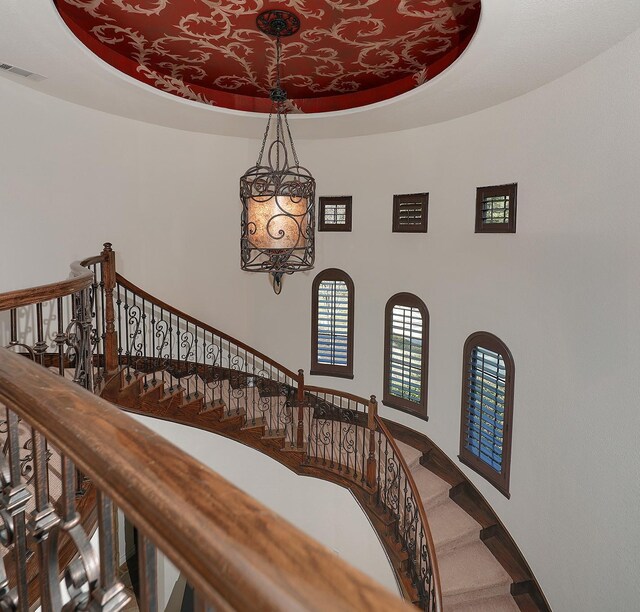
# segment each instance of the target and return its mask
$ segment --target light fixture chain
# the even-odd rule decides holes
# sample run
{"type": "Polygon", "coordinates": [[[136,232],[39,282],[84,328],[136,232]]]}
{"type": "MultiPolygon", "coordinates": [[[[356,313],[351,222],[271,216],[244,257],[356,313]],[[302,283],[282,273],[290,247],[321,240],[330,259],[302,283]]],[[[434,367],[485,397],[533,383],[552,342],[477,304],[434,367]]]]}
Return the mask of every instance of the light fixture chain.
{"type": "Polygon", "coordinates": [[[290,126],[288,120],[288,115],[285,111],[284,115],[285,123],[294,159],[296,168],[300,165],[295,146],[294,141],[292,137],[290,126]]]}
{"type": "Polygon", "coordinates": [[[261,147],[256,165],[256,166],[260,166],[262,161],[264,152],[270,129],[270,125],[272,118],[273,112],[271,109],[269,116],[261,147]]]}

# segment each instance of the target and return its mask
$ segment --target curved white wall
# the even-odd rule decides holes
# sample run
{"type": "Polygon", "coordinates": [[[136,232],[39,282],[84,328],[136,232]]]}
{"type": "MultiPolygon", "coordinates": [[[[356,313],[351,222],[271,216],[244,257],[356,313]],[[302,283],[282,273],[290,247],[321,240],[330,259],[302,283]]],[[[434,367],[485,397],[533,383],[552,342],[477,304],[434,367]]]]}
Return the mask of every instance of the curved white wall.
{"type": "Polygon", "coordinates": [[[300,160],[316,174],[320,195],[353,195],[353,233],[319,233],[316,271],[286,278],[282,294],[277,298],[257,279],[248,286],[257,307],[249,311],[251,341],[292,367],[309,369],[311,284],[315,273],[327,267],[341,267],[352,276],[356,289],[354,381],[311,376],[312,383],[381,396],[384,306],[388,298],[398,291],[414,292],[428,304],[431,320],[428,424],[383,407],[383,413],[429,434],[453,458],[458,452],[462,347],[467,336],[478,329],[493,332],[506,342],[515,357],[516,374],[510,501],[469,470],[465,470],[505,521],[539,579],[555,611],[637,610],[640,606],[637,578],[640,544],[640,526],[638,373],[640,369],[640,205],[640,110],[640,32],[566,77],[513,101],[458,120],[427,128],[374,137],[299,143],[300,160]],[[518,182],[518,225],[516,235],[474,235],[475,190],[477,186],[518,182]],[[429,191],[429,233],[409,235],[391,234],[392,195],[429,191]]]}
{"type": "MultiPolygon", "coordinates": [[[[640,426],[636,377],[640,371],[639,196],[640,103],[640,33],[636,33],[603,55],[561,79],[509,103],[445,124],[382,136],[297,143],[301,159],[317,176],[320,195],[354,195],[354,231],[350,234],[319,234],[317,270],[335,266],[347,270],[356,283],[355,380],[316,378],[315,383],[381,396],[383,310],[386,300],[397,291],[413,291],[427,303],[431,317],[429,423],[383,409],[383,413],[424,431],[451,456],[458,454],[461,348],[468,334],[483,329],[499,335],[510,347],[517,365],[510,501],[473,473],[467,472],[499,513],[535,571],[555,611],[636,610],[640,602],[636,578],[640,560],[640,460],[636,440],[640,426]],[[518,231],[515,235],[474,235],[474,202],[476,186],[515,181],[519,184],[518,231]],[[402,236],[390,233],[392,194],[430,191],[429,234],[402,236]]],[[[286,278],[282,295],[274,296],[265,277],[239,271],[237,179],[256,154],[259,142],[187,133],[115,117],[47,97],[0,77],[0,198],[1,226],[0,291],[51,280],[65,274],[69,260],[95,253],[104,240],[114,241],[120,268],[129,278],[173,304],[249,342],[293,368],[309,369],[311,273],[286,278]]]]}

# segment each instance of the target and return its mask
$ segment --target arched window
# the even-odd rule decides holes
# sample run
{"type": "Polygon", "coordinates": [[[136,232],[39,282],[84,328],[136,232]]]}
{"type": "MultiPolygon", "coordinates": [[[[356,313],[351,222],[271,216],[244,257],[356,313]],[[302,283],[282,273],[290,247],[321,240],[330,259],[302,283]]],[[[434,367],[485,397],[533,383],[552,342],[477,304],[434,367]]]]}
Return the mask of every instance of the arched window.
{"type": "Polygon", "coordinates": [[[312,314],[312,339],[311,374],[326,375],[348,378],[353,378],[353,353],[354,287],[353,281],[344,271],[337,269],[328,269],[319,273],[313,281],[312,314]]]}
{"type": "Polygon", "coordinates": [[[384,383],[383,404],[412,414],[427,419],[427,378],[429,314],[425,305],[417,296],[407,293],[398,293],[388,300],[385,311],[384,383]]]}
{"type": "Polygon", "coordinates": [[[509,482],[514,381],[515,371],[513,358],[508,348],[498,337],[486,332],[478,332],[471,335],[465,343],[463,357],[460,453],[459,460],[484,477],[506,496],[509,497],[509,482]]]}

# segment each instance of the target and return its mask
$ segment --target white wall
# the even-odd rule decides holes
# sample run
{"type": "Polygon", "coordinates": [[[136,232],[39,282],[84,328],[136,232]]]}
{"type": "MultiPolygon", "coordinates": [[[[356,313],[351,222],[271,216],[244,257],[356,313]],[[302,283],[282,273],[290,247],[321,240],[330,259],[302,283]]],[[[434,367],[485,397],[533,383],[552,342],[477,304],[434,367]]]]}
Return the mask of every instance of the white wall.
{"type": "Polygon", "coordinates": [[[250,141],[184,132],[111,116],[35,92],[0,76],[0,250],[0,292],[65,278],[72,260],[99,253],[103,242],[111,241],[118,255],[118,269],[134,282],[179,308],[242,337],[246,322],[245,275],[239,270],[239,223],[240,211],[238,177],[255,159],[255,148],[250,141]]]}
{"type": "Polygon", "coordinates": [[[640,32],[569,75],[523,97],[465,118],[428,128],[371,137],[298,143],[299,158],[317,177],[319,195],[353,195],[353,233],[318,233],[316,270],[287,279],[278,298],[258,282],[248,285],[260,307],[249,311],[251,341],[290,367],[310,369],[310,288],[315,273],[330,266],[345,269],[355,281],[355,380],[309,377],[315,383],[360,393],[382,395],[383,315],[386,300],[399,290],[420,295],[430,310],[429,423],[383,408],[382,413],[424,431],[452,457],[458,454],[460,398],[461,352],[466,337],[480,329],[498,334],[510,348],[517,364],[510,501],[469,470],[465,469],[511,530],[556,611],[636,610],[640,605],[637,578],[639,564],[640,528],[638,373],[640,369],[640,248],[639,163],[640,157],[640,32]],[[477,186],[518,182],[518,226],[516,235],[474,235],[475,190],[477,186]],[[429,234],[391,234],[392,195],[423,191],[430,192],[429,234]]]}
{"type": "MultiPolygon", "coordinates": [[[[317,269],[336,266],[347,270],[356,283],[355,380],[316,378],[315,383],[381,396],[383,310],[387,298],[399,291],[412,291],[424,299],[431,313],[429,423],[396,413],[392,416],[428,433],[452,458],[458,451],[461,351],[466,336],[480,329],[494,332],[508,344],[517,362],[511,500],[507,500],[479,477],[467,471],[504,520],[539,579],[555,611],[635,610],[640,599],[636,584],[640,545],[640,462],[636,439],[640,424],[636,378],[640,367],[639,206],[640,121],[638,113],[640,34],[636,33],[613,49],[565,77],[519,99],[461,119],[431,127],[373,137],[297,143],[301,159],[317,177],[320,195],[354,195],[354,231],[350,234],[319,234],[317,269]],[[519,184],[518,234],[493,236],[473,234],[475,187],[513,181],[519,184]],[[427,190],[431,197],[428,235],[391,235],[391,195],[427,190]]],[[[0,219],[0,291],[51,280],[66,273],[69,260],[97,252],[102,241],[111,240],[120,255],[119,267],[128,277],[177,306],[243,339],[292,368],[309,368],[311,273],[286,278],[282,295],[274,296],[265,277],[239,271],[237,177],[254,159],[258,142],[185,133],[110,116],[41,95],[0,77],[0,219]]]]}

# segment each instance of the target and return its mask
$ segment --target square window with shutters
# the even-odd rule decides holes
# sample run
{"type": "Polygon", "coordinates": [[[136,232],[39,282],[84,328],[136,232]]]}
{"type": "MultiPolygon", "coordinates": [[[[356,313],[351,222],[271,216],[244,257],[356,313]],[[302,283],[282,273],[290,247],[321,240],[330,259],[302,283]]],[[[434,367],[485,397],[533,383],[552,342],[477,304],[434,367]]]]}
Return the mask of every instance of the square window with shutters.
{"type": "Polygon", "coordinates": [[[475,233],[516,233],[517,183],[497,186],[483,187],[477,189],[476,212],[475,233]]]}
{"type": "Polygon", "coordinates": [[[339,197],[320,197],[318,211],[319,216],[318,231],[329,232],[351,232],[352,228],[352,196],[341,196],[339,197]]]}
{"type": "Polygon", "coordinates": [[[393,205],[393,232],[400,233],[427,233],[428,209],[429,193],[420,193],[418,194],[395,195],[393,205]]]}

